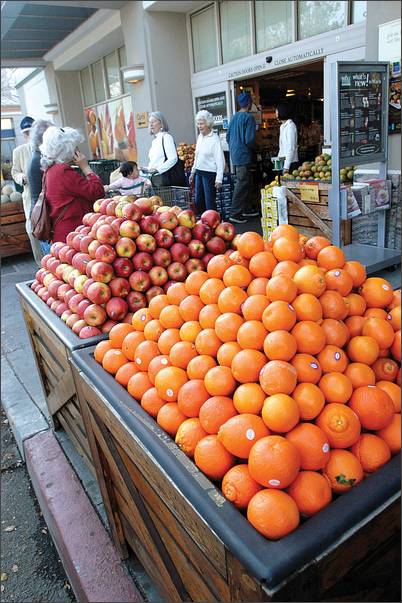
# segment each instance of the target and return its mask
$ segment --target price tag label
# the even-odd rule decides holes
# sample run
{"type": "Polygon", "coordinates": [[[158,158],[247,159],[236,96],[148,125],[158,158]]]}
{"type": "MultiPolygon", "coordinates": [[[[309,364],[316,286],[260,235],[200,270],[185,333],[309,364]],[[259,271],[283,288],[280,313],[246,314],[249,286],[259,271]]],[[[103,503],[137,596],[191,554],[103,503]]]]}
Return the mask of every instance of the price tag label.
{"type": "Polygon", "coordinates": [[[301,196],[301,201],[314,202],[319,203],[319,189],[318,182],[311,183],[307,183],[301,182],[299,185],[301,196]]]}

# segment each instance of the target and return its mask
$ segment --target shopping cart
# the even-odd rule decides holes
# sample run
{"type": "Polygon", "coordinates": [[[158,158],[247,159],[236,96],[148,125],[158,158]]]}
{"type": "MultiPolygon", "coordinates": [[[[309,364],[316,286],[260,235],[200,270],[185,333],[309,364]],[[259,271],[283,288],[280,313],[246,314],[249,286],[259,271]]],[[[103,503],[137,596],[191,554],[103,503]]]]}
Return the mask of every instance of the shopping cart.
{"type": "MultiPolygon", "coordinates": [[[[149,196],[158,195],[163,200],[163,205],[170,206],[176,206],[185,209],[190,209],[195,211],[195,203],[194,190],[192,186],[155,186],[153,185],[149,188],[143,187],[143,196],[149,196]]],[[[151,173],[141,169],[141,175],[150,178],[151,173]]]]}

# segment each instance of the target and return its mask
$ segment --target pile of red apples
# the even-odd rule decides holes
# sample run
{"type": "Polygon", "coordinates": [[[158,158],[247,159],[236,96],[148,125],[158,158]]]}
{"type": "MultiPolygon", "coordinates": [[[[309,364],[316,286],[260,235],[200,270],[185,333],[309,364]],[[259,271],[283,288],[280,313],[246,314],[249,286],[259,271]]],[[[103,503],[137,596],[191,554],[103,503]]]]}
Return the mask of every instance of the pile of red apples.
{"type": "Polygon", "coordinates": [[[236,232],[232,223],[221,222],[219,213],[213,210],[206,210],[197,222],[193,210],[164,206],[160,197],[140,198],[126,196],[99,200],[94,203],[94,211],[85,215],[80,226],[66,236],[66,243],[58,242],[53,243],[48,254],[42,260],[42,267],[37,272],[30,288],[82,339],[109,332],[112,327],[119,322],[131,323],[132,315],[136,310],[146,307],[152,298],[167,291],[168,287],[175,282],[184,281],[189,273],[198,270],[205,270],[211,257],[231,249],[236,232]]]}

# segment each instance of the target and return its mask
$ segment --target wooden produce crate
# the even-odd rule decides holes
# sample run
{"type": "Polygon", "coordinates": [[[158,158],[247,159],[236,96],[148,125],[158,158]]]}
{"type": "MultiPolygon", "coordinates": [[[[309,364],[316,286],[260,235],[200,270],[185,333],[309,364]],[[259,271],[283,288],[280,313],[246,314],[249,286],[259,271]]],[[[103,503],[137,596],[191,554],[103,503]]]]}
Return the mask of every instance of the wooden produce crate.
{"type": "MultiPolygon", "coordinates": [[[[300,181],[288,181],[284,180],[281,184],[287,187],[288,213],[288,222],[299,230],[303,234],[309,237],[320,235],[332,240],[332,221],[329,214],[328,196],[331,185],[319,182],[318,184],[319,196],[319,202],[311,202],[301,201],[300,196],[300,181]]],[[[342,242],[345,246],[351,243],[351,220],[343,220],[341,228],[342,242]]]]}
{"type": "Polygon", "coordinates": [[[26,220],[22,202],[12,202],[0,204],[0,226],[1,230],[0,239],[0,257],[6,257],[28,252],[32,251],[28,235],[25,228],[25,224],[26,220]]]}
{"type": "Polygon", "coordinates": [[[24,282],[16,285],[23,314],[31,345],[52,423],[55,429],[62,427],[68,434],[75,447],[84,459],[91,470],[95,474],[89,446],[77,398],[69,357],[73,350],[96,344],[101,339],[106,339],[107,335],[98,336],[83,340],[73,333],[64,323],[30,288],[31,282],[24,282]]]}
{"type": "Polygon", "coordinates": [[[399,503],[399,456],[392,461],[279,542],[271,542],[262,537],[178,447],[174,442],[140,406],[93,358],[94,347],[72,352],[73,374],[101,491],[115,543],[123,557],[130,546],[155,583],[164,599],[170,601],[330,601],[332,592],[348,601],[369,600],[367,584],[374,586],[389,584],[390,576],[399,577],[398,553],[399,503]],[[373,560],[384,562],[384,567],[373,570],[373,560]]]}

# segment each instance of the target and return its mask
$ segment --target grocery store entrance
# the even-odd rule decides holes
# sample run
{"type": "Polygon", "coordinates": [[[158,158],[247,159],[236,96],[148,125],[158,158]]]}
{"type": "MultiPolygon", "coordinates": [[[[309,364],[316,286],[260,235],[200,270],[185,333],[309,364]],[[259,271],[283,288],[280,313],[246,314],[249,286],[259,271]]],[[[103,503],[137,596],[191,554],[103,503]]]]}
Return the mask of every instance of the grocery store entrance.
{"type": "Polygon", "coordinates": [[[277,156],[279,148],[279,132],[280,122],[276,119],[275,110],[278,103],[289,102],[292,118],[298,128],[298,148],[299,164],[312,160],[322,152],[323,136],[323,61],[321,60],[275,72],[255,78],[235,82],[235,90],[236,96],[242,91],[247,91],[252,95],[253,101],[252,111],[257,123],[255,163],[254,164],[254,184],[257,189],[270,182],[273,178],[271,158],[277,156]]]}

